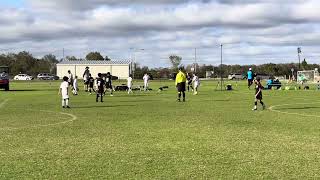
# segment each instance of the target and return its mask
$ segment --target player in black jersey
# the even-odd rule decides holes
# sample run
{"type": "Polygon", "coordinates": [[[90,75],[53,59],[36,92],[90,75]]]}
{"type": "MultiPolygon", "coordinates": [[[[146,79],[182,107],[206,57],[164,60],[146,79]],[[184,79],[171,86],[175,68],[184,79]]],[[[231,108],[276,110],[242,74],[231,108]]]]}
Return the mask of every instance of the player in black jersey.
{"type": "Polygon", "coordinates": [[[192,81],[193,79],[191,74],[189,73],[187,73],[187,88],[189,93],[191,87],[191,90],[193,90],[192,81]]]}
{"type": "Polygon", "coordinates": [[[90,73],[89,75],[88,81],[89,83],[89,93],[92,94],[92,91],[96,91],[94,89],[94,79],[90,73]]]}
{"type": "Polygon", "coordinates": [[[96,97],[96,101],[97,103],[100,96],[100,102],[103,102],[103,98],[104,88],[105,82],[102,77],[102,74],[100,73],[98,73],[98,78],[96,80],[97,85],[97,89],[96,93],[97,93],[96,97]]]}
{"type": "Polygon", "coordinates": [[[265,105],[262,101],[262,94],[263,86],[261,85],[260,78],[257,78],[255,81],[255,105],[253,109],[251,110],[256,111],[257,109],[257,104],[259,100],[260,102],[261,106],[262,104],[263,109],[265,109],[265,105]]]}
{"type": "Polygon", "coordinates": [[[106,88],[104,93],[105,95],[106,91],[110,91],[110,96],[113,96],[113,92],[112,79],[112,74],[111,76],[110,72],[108,72],[105,78],[105,86],[106,88]]]}

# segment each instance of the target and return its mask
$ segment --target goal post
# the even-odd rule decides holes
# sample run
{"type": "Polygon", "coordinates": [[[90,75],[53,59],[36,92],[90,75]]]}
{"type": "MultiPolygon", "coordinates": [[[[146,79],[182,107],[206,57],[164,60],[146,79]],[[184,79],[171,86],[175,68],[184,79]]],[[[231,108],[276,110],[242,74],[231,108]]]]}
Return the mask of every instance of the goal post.
{"type": "Polygon", "coordinates": [[[318,81],[319,77],[319,73],[317,69],[313,70],[299,71],[297,73],[297,82],[300,83],[314,83],[318,81]]]}

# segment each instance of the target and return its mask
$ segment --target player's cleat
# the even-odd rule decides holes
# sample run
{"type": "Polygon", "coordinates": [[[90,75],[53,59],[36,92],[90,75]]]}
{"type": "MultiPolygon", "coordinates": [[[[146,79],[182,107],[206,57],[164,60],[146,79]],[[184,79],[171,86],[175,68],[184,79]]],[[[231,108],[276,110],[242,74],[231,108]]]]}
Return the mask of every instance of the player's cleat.
{"type": "Polygon", "coordinates": [[[183,103],[184,102],[187,100],[183,99],[183,103]]]}
{"type": "Polygon", "coordinates": [[[110,96],[113,97],[115,95],[111,94],[110,96]]]}
{"type": "Polygon", "coordinates": [[[65,108],[65,106],[62,106],[62,108],[65,108]]]}
{"type": "Polygon", "coordinates": [[[253,108],[252,111],[257,111],[257,108],[253,108]]]}
{"type": "Polygon", "coordinates": [[[177,102],[181,102],[181,100],[179,99],[177,99],[177,102]]]}
{"type": "Polygon", "coordinates": [[[71,109],[69,108],[71,107],[67,106],[68,109],[71,109]]]}
{"type": "Polygon", "coordinates": [[[264,106],[263,104],[263,110],[267,109],[266,108],[265,104],[264,106]]]}

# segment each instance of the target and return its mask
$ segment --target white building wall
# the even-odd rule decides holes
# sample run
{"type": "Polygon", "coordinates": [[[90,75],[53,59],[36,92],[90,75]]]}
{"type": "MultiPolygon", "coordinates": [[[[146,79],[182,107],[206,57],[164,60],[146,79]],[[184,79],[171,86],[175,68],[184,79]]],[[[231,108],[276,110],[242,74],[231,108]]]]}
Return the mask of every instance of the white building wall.
{"type": "Polygon", "coordinates": [[[99,64],[93,65],[84,65],[86,64],[77,65],[67,64],[69,65],[63,64],[58,64],[57,67],[57,76],[59,76],[61,78],[68,75],[68,71],[69,69],[74,76],[78,76],[78,79],[82,79],[83,78],[82,76],[85,70],[85,67],[89,67],[90,73],[91,73],[93,77],[97,77],[97,74],[100,73],[105,73],[110,72],[113,76],[117,76],[121,79],[126,79],[129,77],[129,73],[130,69],[129,70],[129,65],[103,65],[99,64]]]}

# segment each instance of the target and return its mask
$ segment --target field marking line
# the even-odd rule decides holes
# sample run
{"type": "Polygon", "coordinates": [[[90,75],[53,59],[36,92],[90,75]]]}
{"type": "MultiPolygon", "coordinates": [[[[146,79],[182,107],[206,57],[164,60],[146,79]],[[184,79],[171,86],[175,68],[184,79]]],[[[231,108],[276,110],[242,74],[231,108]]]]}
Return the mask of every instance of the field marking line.
{"type": "Polygon", "coordinates": [[[274,110],[274,108],[283,106],[294,105],[302,105],[315,104],[319,104],[320,102],[315,102],[313,103],[299,103],[287,104],[283,104],[271,106],[268,109],[268,110],[282,114],[295,115],[307,117],[313,117],[320,118],[320,115],[311,115],[298,113],[294,113],[277,110],[274,110]]]}
{"type": "Polygon", "coordinates": [[[0,108],[2,108],[9,100],[10,99],[5,99],[4,101],[0,103],[0,108]]]}
{"type": "Polygon", "coordinates": [[[77,120],[78,118],[78,117],[72,114],[63,112],[58,112],[43,110],[39,110],[42,112],[52,113],[56,113],[64,115],[71,117],[72,118],[66,121],[59,122],[50,124],[39,125],[27,126],[17,128],[11,127],[4,128],[0,128],[0,132],[1,130],[6,131],[6,130],[8,131],[24,129],[35,128],[43,127],[47,127],[59,125],[69,123],[77,120]]]}

